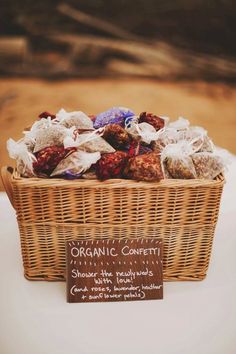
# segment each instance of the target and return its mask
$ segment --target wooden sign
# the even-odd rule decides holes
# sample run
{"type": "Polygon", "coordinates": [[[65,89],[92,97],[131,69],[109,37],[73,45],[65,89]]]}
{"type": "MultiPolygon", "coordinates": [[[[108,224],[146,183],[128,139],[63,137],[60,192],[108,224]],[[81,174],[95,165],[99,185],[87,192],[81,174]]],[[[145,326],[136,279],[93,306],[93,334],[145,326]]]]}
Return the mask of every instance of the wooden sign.
{"type": "Polygon", "coordinates": [[[162,241],[157,239],[137,239],[133,240],[113,240],[67,241],[67,302],[74,302],[123,301],[134,300],[163,299],[163,293],[162,253],[162,241]]]}

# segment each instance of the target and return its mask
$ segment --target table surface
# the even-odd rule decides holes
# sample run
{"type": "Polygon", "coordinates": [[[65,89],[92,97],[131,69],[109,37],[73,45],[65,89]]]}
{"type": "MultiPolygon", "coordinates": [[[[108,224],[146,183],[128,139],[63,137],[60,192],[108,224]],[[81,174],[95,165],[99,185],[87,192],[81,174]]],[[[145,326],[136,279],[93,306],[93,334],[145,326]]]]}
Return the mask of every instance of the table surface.
{"type": "Polygon", "coordinates": [[[221,205],[219,220],[217,225],[210,265],[207,278],[200,282],[170,282],[164,284],[164,300],[104,303],[67,304],[66,299],[66,284],[62,282],[34,282],[24,279],[21,260],[19,236],[14,212],[4,192],[0,194],[0,230],[1,238],[0,257],[1,279],[0,304],[0,354],[88,354],[134,354],[158,354],[234,354],[236,350],[236,286],[235,281],[236,259],[235,255],[236,245],[236,158],[229,168],[221,205]]]}

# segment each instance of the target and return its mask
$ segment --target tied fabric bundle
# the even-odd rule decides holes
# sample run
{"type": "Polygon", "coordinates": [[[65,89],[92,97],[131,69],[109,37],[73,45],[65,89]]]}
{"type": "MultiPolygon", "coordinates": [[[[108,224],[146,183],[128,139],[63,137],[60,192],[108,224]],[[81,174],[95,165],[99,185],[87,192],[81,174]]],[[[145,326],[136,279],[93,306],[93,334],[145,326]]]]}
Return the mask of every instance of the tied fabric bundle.
{"type": "Polygon", "coordinates": [[[60,162],[67,156],[75,150],[74,148],[66,148],[59,146],[51,146],[49,147],[43,148],[43,149],[36,153],[35,154],[36,160],[33,164],[33,166],[35,173],[42,174],[50,175],[60,162]]]}
{"type": "Polygon", "coordinates": [[[132,110],[124,107],[114,107],[110,109],[97,115],[94,122],[94,128],[100,128],[105,126],[109,124],[113,124],[124,125],[125,119],[136,115],[135,114],[132,110]]]}
{"type": "Polygon", "coordinates": [[[97,162],[96,169],[96,173],[97,177],[101,180],[105,180],[111,178],[120,178],[122,177],[125,166],[128,159],[128,153],[121,151],[116,151],[115,153],[105,154],[101,157],[101,159],[97,162]]]}
{"type": "Polygon", "coordinates": [[[230,160],[228,151],[216,149],[206,130],[200,127],[191,126],[188,120],[182,117],[173,122],[169,122],[169,118],[160,116],[150,112],[143,112],[137,115],[131,109],[123,107],[114,107],[96,115],[86,114],[81,111],[66,112],[63,108],[56,114],[45,111],[38,115],[38,119],[32,124],[31,128],[24,131],[24,137],[18,141],[8,139],[7,146],[10,157],[16,160],[16,168],[19,175],[23,177],[58,178],[75,179],[79,178],[98,179],[102,181],[111,178],[121,178],[152,182],[157,182],[165,178],[182,179],[212,179],[224,171],[230,160]]]}

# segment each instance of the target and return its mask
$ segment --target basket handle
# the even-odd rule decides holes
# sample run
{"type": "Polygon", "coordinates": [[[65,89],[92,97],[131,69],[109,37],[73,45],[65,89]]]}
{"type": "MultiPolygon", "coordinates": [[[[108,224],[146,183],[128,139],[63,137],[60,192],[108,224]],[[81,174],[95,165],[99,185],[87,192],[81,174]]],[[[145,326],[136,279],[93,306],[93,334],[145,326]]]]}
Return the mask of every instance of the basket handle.
{"type": "Polygon", "coordinates": [[[1,176],[4,188],[5,188],[6,192],[11,203],[14,209],[13,187],[12,186],[11,179],[13,171],[13,168],[9,166],[5,166],[1,168],[1,176]]]}

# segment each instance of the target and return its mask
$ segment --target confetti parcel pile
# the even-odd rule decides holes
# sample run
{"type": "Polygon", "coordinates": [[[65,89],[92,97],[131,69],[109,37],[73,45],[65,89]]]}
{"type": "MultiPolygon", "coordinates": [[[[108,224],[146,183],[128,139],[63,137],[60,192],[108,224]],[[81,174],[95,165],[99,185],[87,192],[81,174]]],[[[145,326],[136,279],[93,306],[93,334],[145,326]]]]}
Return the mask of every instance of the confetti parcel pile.
{"type": "Polygon", "coordinates": [[[188,120],[181,117],[171,123],[167,117],[158,116],[152,113],[144,112],[138,115],[130,109],[122,107],[114,107],[97,115],[87,115],[81,111],[67,112],[62,108],[56,115],[46,112],[41,113],[30,129],[23,131],[24,136],[17,142],[10,138],[7,142],[7,147],[10,157],[16,160],[16,169],[18,174],[23,177],[57,178],[74,179],[80,178],[105,180],[112,178],[120,178],[144,181],[159,181],[163,179],[213,179],[218,175],[223,172],[229,160],[228,151],[215,147],[206,130],[201,127],[191,126],[188,120]]]}

